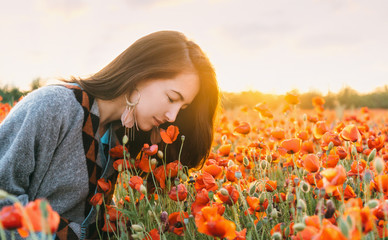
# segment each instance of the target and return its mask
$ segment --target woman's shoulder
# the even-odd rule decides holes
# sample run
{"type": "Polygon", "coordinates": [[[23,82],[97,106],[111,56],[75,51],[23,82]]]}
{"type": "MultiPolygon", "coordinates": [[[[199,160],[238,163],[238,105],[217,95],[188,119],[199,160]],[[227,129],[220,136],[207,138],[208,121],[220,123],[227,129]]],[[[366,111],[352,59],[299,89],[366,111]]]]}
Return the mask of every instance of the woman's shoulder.
{"type": "Polygon", "coordinates": [[[81,106],[76,99],[72,90],[62,85],[49,85],[40,88],[31,92],[24,97],[20,102],[16,104],[15,108],[21,108],[34,109],[35,112],[40,110],[46,112],[46,111],[59,113],[78,110],[83,111],[81,106]]]}

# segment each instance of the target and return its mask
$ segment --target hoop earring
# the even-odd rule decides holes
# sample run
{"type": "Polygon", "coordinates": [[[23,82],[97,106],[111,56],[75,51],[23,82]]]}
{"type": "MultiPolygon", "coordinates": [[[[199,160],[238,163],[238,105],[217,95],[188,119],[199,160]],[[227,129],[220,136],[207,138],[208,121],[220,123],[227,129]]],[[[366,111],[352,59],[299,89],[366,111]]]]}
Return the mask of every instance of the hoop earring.
{"type": "Polygon", "coordinates": [[[159,129],[159,127],[153,127],[151,131],[151,134],[150,139],[152,144],[157,144],[161,141],[161,137],[159,129]]]}
{"type": "Polygon", "coordinates": [[[140,94],[138,90],[136,88],[135,90],[138,95],[138,100],[137,98],[136,102],[129,102],[126,96],[125,97],[127,105],[121,117],[122,126],[125,126],[125,135],[129,135],[129,139],[133,142],[135,135],[135,129],[133,129],[134,125],[137,130],[139,130],[136,118],[135,111],[136,106],[139,102],[140,98],[140,94]]]}

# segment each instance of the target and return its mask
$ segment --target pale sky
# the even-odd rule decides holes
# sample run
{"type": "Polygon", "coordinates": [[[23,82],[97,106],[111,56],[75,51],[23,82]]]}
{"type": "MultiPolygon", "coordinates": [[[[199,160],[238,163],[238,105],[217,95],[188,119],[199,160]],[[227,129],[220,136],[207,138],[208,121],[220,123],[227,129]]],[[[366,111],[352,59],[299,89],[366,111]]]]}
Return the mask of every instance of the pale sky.
{"type": "Polygon", "coordinates": [[[336,92],[347,85],[361,92],[373,91],[376,87],[388,85],[388,0],[232,0],[96,0],[0,0],[0,85],[13,85],[25,90],[29,89],[29,85],[34,78],[40,77],[50,83],[59,77],[86,76],[96,72],[106,65],[138,38],[157,30],[178,30],[199,44],[208,55],[216,70],[221,90],[228,91],[256,90],[267,93],[282,94],[295,88],[302,92],[317,90],[325,94],[329,91],[336,92]]]}

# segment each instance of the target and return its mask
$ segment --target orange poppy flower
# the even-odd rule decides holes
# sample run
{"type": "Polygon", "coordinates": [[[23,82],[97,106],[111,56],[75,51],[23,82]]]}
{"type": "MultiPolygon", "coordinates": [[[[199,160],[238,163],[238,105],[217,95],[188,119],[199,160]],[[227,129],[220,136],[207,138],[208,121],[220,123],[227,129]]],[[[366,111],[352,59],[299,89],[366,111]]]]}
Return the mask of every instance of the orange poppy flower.
{"type": "Polygon", "coordinates": [[[168,217],[168,223],[169,229],[168,227],[169,232],[175,233],[176,235],[183,236],[184,234],[185,226],[184,219],[188,219],[189,216],[187,212],[173,212],[175,213],[171,213],[168,217]]]}
{"type": "Polygon", "coordinates": [[[247,229],[245,228],[239,232],[236,231],[236,237],[232,240],[246,240],[246,235],[247,229]]]}
{"type": "Polygon", "coordinates": [[[307,132],[305,131],[300,131],[296,136],[303,141],[306,141],[307,140],[309,136],[307,132]]]}
{"type": "Polygon", "coordinates": [[[147,173],[150,172],[156,168],[156,164],[151,164],[149,155],[147,154],[142,154],[140,151],[139,155],[141,156],[138,166],[138,168],[142,170],[142,171],[147,173]]]}
{"type": "Polygon", "coordinates": [[[336,148],[336,154],[339,155],[340,159],[345,159],[347,155],[347,153],[343,147],[340,146],[336,148]]]}
{"type": "Polygon", "coordinates": [[[6,230],[14,230],[22,227],[22,214],[21,209],[15,206],[16,205],[12,205],[10,206],[5,206],[1,209],[0,214],[0,226],[1,226],[6,230]]]}
{"type": "Polygon", "coordinates": [[[174,142],[179,134],[179,128],[177,126],[171,125],[166,129],[168,130],[165,130],[161,128],[160,130],[160,134],[162,139],[166,144],[170,144],[174,142]]]}
{"type": "Polygon", "coordinates": [[[217,153],[221,156],[228,156],[230,152],[231,148],[231,144],[224,144],[222,145],[221,145],[217,151],[217,153]]]}
{"type": "Polygon", "coordinates": [[[205,165],[202,170],[204,172],[206,172],[210,174],[215,178],[220,178],[222,177],[222,173],[223,171],[222,167],[221,167],[216,164],[208,164],[210,165],[205,165]]]}
{"type": "Polygon", "coordinates": [[[334,168],[330,168],[325,170],[321,172],[321,174],[324,178],[323,179],[325,188],[327,193],[330,193],[334,191],[336,187],[342,185],[345,181],[347,176],[344,168],[342,165],[338,165],[334,168]]]}
{"type": "Polygon", "coordinates": [[[301,153],[305,154],[309,153],[313,153],[315,152],[314,149],[314,143],[311,141],[306,141],[302,143],[301,148],[301,153]]]}
{"type": "Polygon", "coordinates": [[[197,213],[200,212],[203,207],[207,206],[210,201],[209,195],[207,190],[204,188],[199,191],[198,192],[196,196],[195,201],[192,203],[191,208],[191,213],[194,215],[192,216],[196,216],[197,213]]]}
{"type": "Polygon", "coordinates": [[[277,181],[267,180],[265,182],[265,187],[268,192],[272,192],[276,190],[277,188],[277,181]]]}
{"type": "Polygon", "coordinates": [[[314,240],[347,240],[347,239],[342,233],[338,227],[332,224],[328,221],[323,221],[323,225],[320,232],[316,235],[315,234],[314,240]]]}
{"type": "Polygon", "coordinates": [[[355,125],[351,124],[344,127],[340,134],[341,138],[347,141],[357,142],[357,141],[361,140],[361,135],[358,129],[355,125]]]}
{"type": "Polygon", "coordinates": [[[350,176],[357,176],[359,174],[361,175],[364,171],[366,168],[367,164],[365,160],[361,159],[360,161],[353,161],[352,165],[351,163],[351,167],[350,171],[348,171],[347,175],[350,176]]]}
{"type": "Polygon", "coordinates": [[[301,140],[297,138],[290,138],[292,139],[283,140],[281,143],[281,147],[285,149],[286,150],[288,154],[293,154],[299,152],[301,147],[301,140]]]}
{"type": "Polygon", "coordinates": [[[315,123],[313,130],[313,135],[315,139],[320,139],[328,130],[329,132],[329,128],[327,126],[325,121],[319,121],[315,123]]]}
{"type": "Polygon", "coordinates": [[[247,134],[251,131],[251,127],[250,127],[249,123],[245,122],[243,122],[233,130],[235,131],[233,132],[236,132],[240,134],[244,134],[243,135],[247,134]]]}
{"type": "Polygon", "coordinates": [[[128,169],[136,167],[134,166],[136,165],[132,165],[129,160],[125,160],[125,161],[124,163],[124,159],[119,159],[113,162],[113,167],[117,172],[120,169],[124,170],[124,169],[128,168],[128,169]]]}
{"type": "Polygon", "coordinates": [[[327,148],[330,143],[331,142],[332,142],[334,146],[340,146],[342,143],[340,139],[338,134],[334,132],[330,131],[326,132],[322,135],[322,141],[321,148],[326,151],[329,149],[327,148]]]}
{"type": "Polygon", "coordinates": [[[143,179],[141,177],[137,176],[132,176],[129,181],[129,186],[133,189],[137,189],[135,190],[140,191],[140,188],[143,184],[143,179]]]}
{"type": "Polygon", "coordinates": [[[111,157],[115,159],[122,158],[124,157],[124,150],[125,148],[125,152],[128,152],[128,149],[126,147],[124,148],[123,145],[118,145],[110,149],[109,153],[111,156],[111,157]]]}
{"type": "Polygon", "coordinates": [[[97,186],[98,184],[99,189],[105,193],[111,192],[109,191],[112,189],[112,185],[110,180],[109,179],[107,183],[104,178],[102,178],[97,181],[97,186]]]}
{"type": "Polygon", "coordinates": [[[318,97],[314,97],[313,96],[312,101],[313,106],[321,106],[325,104],[325,99],[321,97],[317,96],[318,97]]]}
{"type": "Polygon", "coordinates": [[[23,227],[20,229],[19,233],[22,233],[23,237],[28,237],[28,231],[31,230],[35,232],[42,232],[46,234],[55,233],[58,228],[60,220],[60,216],[57,212],[53,211],[51,207],[47,201],[44,203],[45,200],[39,199],[28,203],[24,208],[25,215],[23,215],[22,220],[23,227]],[[46,209],[44,210],[46,211],[43,215],[42,211],[43,205],[46,209]],[[32,229],[28,228],[29,224],[31,224],[32,229]],[[48,216],[44,219],[44,215],[48,216]],[[48,225],[42,225],[46,223],[48,225]]]}
{"type": "Polygon", "coordinates": [[[316,228],[311,226],[306,226],[303,230],[298,232],[293,240],[311,240],[319,233],[319,229],[316,228]]]}
{"type": "Polygon", "coordinates": [[[204,188],[208,191],[214,191],[218,189],[218,185],[217,185],[215,180],[213,177],[213,176],[206,172],[203,172],[202,174],[198,176],[194,185],[197,192],[204,188]]]}
{"type": "Polygon", "coordinates": [[[142,149],[143,152],[149,156],[155,155],[158,151],[158,145],[156,144],[152,144],[154,145],[149,146],[149,144],[144,144],[143,148],[142,149]]]}
{"type": "Polygon", "coordinates": [[[226,238],[229,240],[233,240],[236,236],[236,225],[231,221],[225,219],[225,218],[218,214],[218,209],[215,207],[205,206],[195,217],[195,221],[199,232],[206,234],[210,236],[217,237],[221,239],[226,238]]]}
{"type": "Polygon", "coordinates": [[[261,198],[247,196],[246,199],[248,204],[250,208],[248,209],[249,213],[260,212],[264,212],[267,208],[269,203],[268,199],[263,199],[265,200],[259,199],[261,198]]]}
{"type": "Polygon", "coordinates": [[[327,168],[334,168],[337,164],[339,160],[340,156],[334,153],[333,154],[333,149],[328,156],[325,155],[322,160],[323,164],[324,167],[327,168]]]}
{"type": "Polygon", "coordinates": [[[224,195],[219,191],[217,193],[218,198],[224,203],[225,203],[228,205],[232,205],[237,202],[237,201],[239,197],[239,193],[235,187],[233,185],[229,184],[229,185],[224,186],[228,193],[226,196],[224,195]]]}
{"type": "Polygon", "coordinates": [[[172,187],[170,192],[169,193],[170,200],[171,199],[175,201],[178,201],[179,198],[179,201],[184,201],[186,198],[188,193],[185,185],[181,183],[177,186],[172,187]]]}
{"type": "Polygon", "coordinates": [[[151,229],[153,230],[149,231],[145,238],[142,239],[144,240],[160,240],[160,235],[157,229],[151,229]]]}
{"type": "Polygon", "coordinates": [[[376,218],[380,220],[384,220],[386,215],[388,215],[388,203],[385,202],[385,200],[380,200],[378,205],[377,207],[372,210],[374,211],[372,211],[376,218]]]}
{"type": "Polygon", "coordinates": [[[285,138],[285,131],[281,128],[278,127],[274,129],[271,132],[271,136],[277,140],[281,140],[285,138]]]}
{"type": "Polygon", "coordinates": [[[384,146],[385,142],[385,135],[381,135],[377,137],[372,136],[369,138],[367,142],[369,149],[374,149],[375,147],[376,151],[377,151],[381,150],[384,146]]]}
{"type": "Polygon", "coordinates": [[[99,193],[97,193],[91,198],[89,202],[90,202],[90,204],[94,206],[99,205],[101,205],[103,201],[103,194],[98,192],[99,193]]]}
{"type": "Polygon", "coordinates": [[[258,103],[254,108],[254,110],[258,111],[262,117],[273,118],[273,115],[269,109],[266,103],[264,102],[262,103],[258,103]]]}
{"type": "Polygon", "coordinates": [[[235,182],[239,179],[236,178],[236,172],[239,171],[241,172],[238,165],[233,165],[229,167],[228,167],[225,175],[227,180],[231,182],[235,182]]]}
{"type": "Polygon", "coordinates": [[[300,103],[300,101],[299,94],[298,94],[295,92],[287,92],[285,98],[286,102],[291,105],[295,105],[300,103]]]}
{"type": "Polygon", "coordinates": [[[318,171],[320,166],[319,159],[315,154],[307,154],[309,155],[304,155],[302,159],[303,159],[303,166],[308,172],[313,173],[318,171]]]}
{"type": "Polygon", "coordinates": [[[375,188],[378,192],[383,192],[386,196],[388,193],[388,175],[379,175],[374,178],[374,182],[375,188]]]}

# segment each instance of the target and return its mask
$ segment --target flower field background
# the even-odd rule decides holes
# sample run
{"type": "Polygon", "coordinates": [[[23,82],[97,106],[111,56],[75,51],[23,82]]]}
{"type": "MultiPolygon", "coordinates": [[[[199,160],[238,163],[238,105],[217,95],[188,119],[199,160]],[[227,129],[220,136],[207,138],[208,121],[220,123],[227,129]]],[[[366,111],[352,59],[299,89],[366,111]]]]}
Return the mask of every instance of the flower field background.
{"type": "MultiPolygon", "coordinates": [[[[214,143],[211,153],[201,169],[189,170],[180,164],[180,159],[165,159],[166,148],[175,140],[184,144],[185,137],[179,134],[179,129],[174,125],[160,131],[165,147],[159,150],[157,145],[145,144],[141,152],[136,158],[129,156],[125,147],[117,146],[109,152],[115,160],[114,165],[119,174],[114,194],[115,205],[105,205],[104,197],[112,192],[112,183],[99,180],[99,191],[90,201],[100,211],[105,211],[101,236],[106,232],[111,239],[228,239],[232,240],[251,239],[381,239],[388,237],[388,167],[388,110],[373,110],[362,108],[350,111],[336,110],[325,110],[325,99],[318,97],[312,98],[313,110],[301,110],[299,95],[291,92],[279,101],[276,109],[270,109],[264,101],[253,107],[241,107],[223,111],[219,114],[216,124],[214,143]]],[[[9,107],[0,106],[0,119],[8,113],[9,107]]]]}

